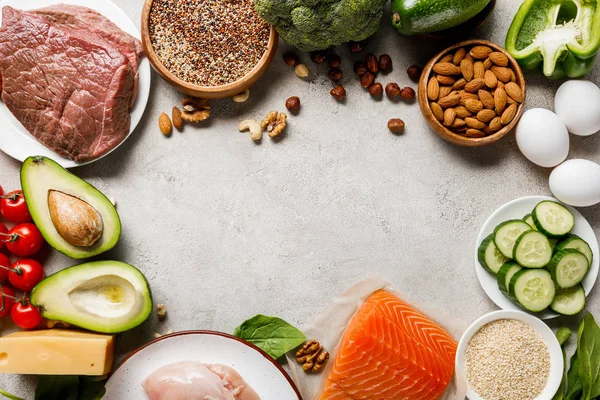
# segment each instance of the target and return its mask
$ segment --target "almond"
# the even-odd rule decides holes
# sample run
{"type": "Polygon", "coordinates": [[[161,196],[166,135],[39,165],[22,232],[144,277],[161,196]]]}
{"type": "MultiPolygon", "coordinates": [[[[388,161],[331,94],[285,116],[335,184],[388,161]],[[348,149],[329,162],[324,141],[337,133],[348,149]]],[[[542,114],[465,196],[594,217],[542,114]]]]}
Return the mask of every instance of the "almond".
{"type": "Polygon", "coordinates": [[[489,127],[490,126],[485,126],[483,130],[484,134],[487,136],[488,136],[494,133],[489,127]]]}
{"type": "Polygon", "coordinates": [[[174,106],[172,110],[172,119],[173,125],[177,130],[181,131],[183,127],[184,122],[182,118],[180,109],[178,107],[174,106]]]}
{"type": "Polygon", "coordinates": [[[495,118],[496,118],[496,114],[493,110],[489,109],[483,109],[477,113],[477,119],[483,123],[487,123],[491,121],[495,118]]]}
{"type": "Polygon", "coordinates": [[[485,123],[478,120],[479,119],[468,117],[470,118],[465,118],[465,122],[469,128],[476,129],[483,129],[486,125],[485,123]]]}
{"type": "Polygon", "coordinates": [[[485,83],[483,78],[476,78],[471,81],[467,83],[464,89],[467,92],[471,93],[475,93],[484,86],[485,83]]]}
{"type": "Polygon", "coordinates": [[[497,87],[498,81],[496,75],[490,70],[486,70],[484,74],[484,78],[485,84],[488,88],[493,89],[497,87]]]}
{"type": "Polygon", "coordinates": [[[492,110],[494,109],[495,105],[494,99],[493,95],[489,92],[485,90],[479,90],[478,93],[479,98],[485,108],[492,110]]]}
{"type": "Polygon", "coordinates": [[[451,126],[454,121],[456,117],[456,113],[454,109],[452,108],[447,108],[444,112],[444,117],[443,122],[445,126],[451,126]]]}
{"type": "Polygon", "coordinates": [[[488,57],[483,61],[483,65],[485,70],[488,70],[493,64],[492,60],[488,57]]]}
{"type": "Polygon", "coordinates": [[[450,127],[454,129],[461,129],[467,126],[464,120],[460,118],[455,118],[454,121],[450,127]]]}
{"type": "Polygon", "coordinates": [[[507,101],[507,94],[504,88],[503,87],[501,88],[497,88],[494,94],[494,96],[495,108],[498,115],[501,115],[504,111],[506,107],[507,101]]]}
{"type": "Polygon", "coordinates": [[[466,54],[466,52],[465,48],[460,48],[454,53],[453,60],[453,64],[458,65],[456,66],[460,65],[460,63],[464,58],[466,54]]]}
{"type": "Polygon", "coordinates": [[[457,106],[459,107],[455,107],[455,110],[458,118],[462,118],[463,119],[472,115],[472,113],[463,106],[457,106]]]}
{"type": "Polygon", "coordinates": [[[442,122],[444,118],[444,112],[442,108],[437,103],[433,102],[431,102],[430,105],[430,107],[434,116],[438,121],[442,122]]]}
{"type": "Polygon", "coordinates": [[[439,62],[433,66],[433,71],[439,75],[457,75],[461,73],[461,69],[450,62],[439,62]]]}
{"type": "Polygon", "coordinates": [[[438,99],[439,97],[439,84],[438,80],[434,77],[431,77],[429,81],[427,87],[427,95],[428,99],[434,101],[438,99]]]}
{"type": "Polygon", "coordinates": [[[473,62],[466,58],[461,61],[460,65],[460,69],[462,74],[466,81],[470,81],[473,79],[474,73],[474,69],[473,62]]]}
{"type": "Polygon", "coordinates": [[[467,129],[465,133],[465,136],[471,138],[480,138],[485,136],[485,134],[480,130],[470,128],[472,129],[467,129]]]}
{"type": "Polygon", "coordinates": [[[453,60],[453,55],[451,54],[447,54],[441,58],[439,62],[452,62],[453,60]]]}
{"type": "Polygon", "coordinates": [[[159,118],[159,126],[160,130],[164,135],[168,135],[171,134],[172,130],[172,125],[171,120],[167,114],[166,113],[162,113],[159,118]]]}
{"type": "Polygon", "coordinates": [[[511,68],[510,70],[511,78],[511,82],[516,82],[516,76],[513,70],[511,68]]]}
{"type": "Polygon", "coordinates": [[[475,61],[473,57],[469,54],[467,53],[465,57],[465,59],[469,60],[472,63],[476,62],[475,61]]]}
{"type": "Polygon", "coordinates": [[[474,63],[474,77],[475,79],[482,78],[484,77],[485,69],[482,62],[478,61],[474,63]]]}
{"type": "Polygon", "coordinates": [[[462,93],[461,96],[460,104],[464,106],[466,102],[468,99],[479,100],[479,96],[475,95],[477,94],[470,93],[464,92],[466,93],[462,93]]]}
{"type": "Polygon", "coordinates": [[[517,102],[510,97],[507,97],[507,105],[517,104],[517,102]]]}
{"type": "Polygon", "coordinates": [[[503,112],[501,118],[501,122],[504,126],[508,124],[513,120],[516,115],[517,110],[517,106],[516,104],[512,104],[503,112]]]}
{"type": "Polygon", "coordinates": [[[440,99],[447,96],[452,92],[452,88],[449,86],[444,86],[440,87],[439,97],[440,99]]]}
{"type": "Polygon", "coordinates": [[[495,65],[491,67],[491,71],[495,74],[498,80],[505,83],[509,82],[511,79],[511,72],[508,68],[495,65]]]}
{"type": "Polygon", "coordinates": [[[456,79],[450,76],[443,75],[439,75],[438,74],[437,79],[440,85],[453,85],[456,81],[456,79]]]}
{"type": "Polygon", "coordinates": [[[438,104],[444,109],[457,106],[460,102],[461,100],[461,96],[457,94],[451,94],[443,98],[438,101],[438,104]]]}
{"type": "Polygon", "coordinates": [[[504,88],[508,96],[520,104],[523,100],[523,94],[521,88],[514,82],[510,82],[506,84],[504,88]]]}
{"type": "Polygon", "coordinates": [[[481,46],[476,46],[471,49],[470,54],[474,59],[484,59],[488,57],[492,52],[493,51],[490,47],[486,46],[483,46],[479,45],[481,46]]]}
{"type": "Polygon", "coordinates": [[[495,65],[503,67],[507,67],[509,62],[508,58],[504,53],[495,51],[490,53],[489,56],[490,59],[495,65]]]}
{"type": "Polygon", "coordinates": [[[502,129],[503,125],[500,117],[496,117],[490,121],[489,126],[490,130],[494,132],[498,131],[498,130],[502,129]]]}
{"type": "Polygon", "coordinates": [[[455,82],[452,87],[452,89],[457,90],[463,89],[466,85],[467,82],[465,78],[461,78],[455,82]]]}
{"type": "Polygon", "coordinates": [[[465,107],[471,112],[473,113],[477,113],[483,109],[483,105],[480,100],[470,99],[466,99],[465,103],[465,107]]]}

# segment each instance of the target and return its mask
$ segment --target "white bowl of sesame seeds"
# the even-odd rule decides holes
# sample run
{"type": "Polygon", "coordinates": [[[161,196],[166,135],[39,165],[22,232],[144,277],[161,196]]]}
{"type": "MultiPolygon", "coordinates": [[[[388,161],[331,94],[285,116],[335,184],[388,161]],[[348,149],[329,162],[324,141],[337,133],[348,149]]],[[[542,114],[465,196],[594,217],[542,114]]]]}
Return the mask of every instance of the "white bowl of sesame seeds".
{"type": "Polygon", "coordinates": [[[468,385],[467,396],[469,400],[498,400],[502,399],[521,400],[531,399],[538,400],[551,400],[558,390],[564,371],[564,362],[561,347],[552,330],[541,320],[536,317],[521,311],[505,310],[487,314],[475,321],[466,331],[460,341],[456,357],[456,370],[457,378],[468,385]]]}

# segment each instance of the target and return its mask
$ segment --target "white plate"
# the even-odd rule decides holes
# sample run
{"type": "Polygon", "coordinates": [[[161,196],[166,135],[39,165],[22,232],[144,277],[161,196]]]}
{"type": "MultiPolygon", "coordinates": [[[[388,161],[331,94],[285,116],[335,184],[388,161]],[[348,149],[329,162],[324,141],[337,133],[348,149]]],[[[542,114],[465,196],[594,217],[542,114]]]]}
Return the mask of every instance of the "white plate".
{"type": "MultiPolygon", "coordinates": [[[[553,198],[544,196],[530,196],[514,200],[506,204],[493,213],[484,224],[477,239],[474,256],[476,272],[481,285],[488,296],[497,306],[505,310],[522,310],[520,307],[505,297],[498,288],[495,275],[484,269],[479,263],[477,252],[480,244],[489,234],[493,232],[495,227],[506,220],[515,219],[521,219],[527,214],[531,213],[536,205],[543,200],[548,200],[559,201],[553,198]]],[[[573,214],[575,218],[575,225],[571,233],[575,234],[587,242],[591,247],[593,254],[593,261],[589,271],[582,283],[587,296],[595,284],[598,275],[600,262],[598,243],[592,228],[585,218],[576,210],[570,206],[565,205],[573,214]]],[[[543,319],[551,319],[560,315],[548,310],[534,314],[543,319]]]]}
{"type": "MultiPolygon", "coordinates": [[[[41,155],[51,158],[66,168],[70,168],[91,163],[105,156],[115,149],[96,159],[80,163],[61,157],[35,139],[10,112],[2,101],[0,101],[0,119],[2,126],[2,133],[0,137],[0,150],[21,162],[30,156],[41,155]]],[[[0,0],[0,7],[9,6],[24,10],[36,9],[50,6],[58,3],[84,6],[98,11],[113,22],[123,30],[137,38],[141,37],[140,33],[134,24],[122,10],[109,0],[26,0],[0,0]]],[[[130,109],[131,121],[130,133],[119,145],[123,143],[135,128],[141,119],[148,101],[150,90],[151,71],[148,59],[144,57],[141,61],[139,67],[139,90],[134,106],[130,109]]]]}
{"type": "Polygon", "coordinates": [[[204,363],[218,363],[233,367],[252,388],[258,393],[262,400],[301,400],[301,396],[292,381],[279,364],[255,346],[226,334],[207,331],[186,331],[163,336],[136,350],[125,359],[114,372],[108,381],[106,387],[106,393],[102,400],[141,400],[148,399],[142,384],[145,378],[160,367],[180,361],[196,361],[204,363]]]}
{"type": "MultiPolygon", "coordinates": [[[[459,343],[455,363],[458,379],[462,380],[466,380],[465,369],[465,355],[466,349],[472,337],[485,325],[491,322],[504,319],[518,320],[528,325],[537,331],[542,337],[548,349],[550,357],[550,372],[546,386],[543,391],[535,400],[551,400],[558,390],[564,371],[564,365],[563,356],[560,344],[550,328],[543,322],[537,318],[521,311],[496,311],[485,315],[473,323],[463,335],[459,343]]],[[[484,400],[469,387],[467,393],[468,400],[484,400]]]]}

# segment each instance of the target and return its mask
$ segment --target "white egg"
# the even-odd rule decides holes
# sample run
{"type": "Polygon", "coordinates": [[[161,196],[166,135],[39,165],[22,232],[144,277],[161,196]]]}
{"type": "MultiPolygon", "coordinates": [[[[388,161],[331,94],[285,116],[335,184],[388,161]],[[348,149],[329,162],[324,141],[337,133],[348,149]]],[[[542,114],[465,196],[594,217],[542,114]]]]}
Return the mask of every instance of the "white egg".
{"type": "Polygon", "coordinates": [[[555,112],[564,122],[570,132],[576,135],[583,136],[588,136],[600,131],[600,88],[592,82],[584,80],[571,80],[562,84],[557,91],[555,98],[555,112]]]}
{"type": "Polygon", "coordinates": [[[557,199],[567,204],[581,207],[594,205],[600,202],[600,165],[588,160],[580,159],[573,159],[565,162],[554,169],[551,174],[549,180],[550,189],[557,199]]]}
{"type": "Polygon", "coordinates": [[[556,114],[546,109],[536,108],[527,111],[523,114],[517,126],[516,133],[516,138],[518,147],[525,157],[534,163],[544,167],[553,167],[565,160],[569,152],[569,136],[566,126],[556,114]]]}

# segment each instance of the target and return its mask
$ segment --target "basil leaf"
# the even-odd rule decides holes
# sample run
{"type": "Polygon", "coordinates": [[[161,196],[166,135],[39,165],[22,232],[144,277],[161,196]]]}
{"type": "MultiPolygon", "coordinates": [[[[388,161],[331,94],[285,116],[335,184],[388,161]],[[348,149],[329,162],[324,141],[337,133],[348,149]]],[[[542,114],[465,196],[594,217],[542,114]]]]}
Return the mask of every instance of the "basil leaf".
{"type": "Polygon", "coordinates": [[[577,355],[580,365],[580,375],[583,391],[583,400],[590,400],[596,397],[600,396],[600,329],[591,313],[586,312],[578,332],[578,344],[577,355]]]}
{"type": "MultiPolygon", "coordinates": [[[[564,347],[562,349],[564,364],[564,368],[565,368],[561,382],[561,383],[557,392],[553,398],[553,400],[562,400],[565,398],[565,394],[567,382],[567,373],[566,366],[567,362],[566,355],[564,347]]],[[[570,329],[566,327],[562,327],[557,331],[556,336],[561,346],[569,339],[572,333],[570,329]]]]}
{"type": "Polygon", "coordinates": [[[252,318],[247,320],[234,330],[233,335],[237,337],[245,340],[259,347],[273,358],[277,359],[302,344],[306,339],[305,335],[299,330],[280,318],[261,315],[259,314],[252,318]]]}
{"type": "Polygon", "coordinates": [[[77,400],[78,392],[77,388],[79,380],[78,376],[74,376],[64,375],[60,376],[46,375],[42,375],[38,377],[38,381],[35,393],[35,400],[77,400]]]}

